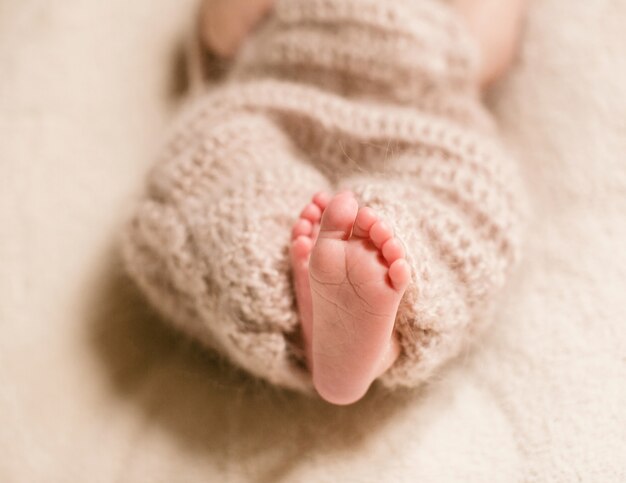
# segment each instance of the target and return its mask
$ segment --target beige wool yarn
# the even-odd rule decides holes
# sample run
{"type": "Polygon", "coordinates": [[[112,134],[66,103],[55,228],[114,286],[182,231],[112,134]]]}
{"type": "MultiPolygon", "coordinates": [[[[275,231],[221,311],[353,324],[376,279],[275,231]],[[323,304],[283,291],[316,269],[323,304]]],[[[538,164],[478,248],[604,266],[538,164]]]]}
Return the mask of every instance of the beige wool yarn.
{"type": "Polygon", "coordinates": [[[318,190],[353,189],[361,203],[381,212],[405,245],[413,279],[401,304],[395,324],[403,351],[393,367],[380,378],[387,387],[416,386],[426,380],[490,322],[490,309],[518,256],[525,204],[515,166],[497,142],[495,127],[481,103],[475,79],[475,50],[472,40],[449,7],[435,0],[384,2],[377,0],[279,0],[270,19],[250,38],[224,81],[191,101],[185,107],[149,177],[147,190],[123,236],[123,254],[129,272],[150,300],[172,323],[251,373],[274,384],[302,391],[312,391],[311,377],[305,369],[288,253],[291,228],[301,209],[318,190]]]}

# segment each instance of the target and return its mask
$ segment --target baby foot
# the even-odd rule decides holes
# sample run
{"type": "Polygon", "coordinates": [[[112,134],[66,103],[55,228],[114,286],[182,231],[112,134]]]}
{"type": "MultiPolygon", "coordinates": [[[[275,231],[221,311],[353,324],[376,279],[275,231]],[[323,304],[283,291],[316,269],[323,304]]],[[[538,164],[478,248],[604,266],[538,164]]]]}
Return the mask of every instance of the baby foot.
{"type": "Polygon", "coordinates": [[[312,202],[304,208],[292,230],[291,258],[294,283],[302,327],[303,339],[307,361],[310,370],[313,368],[311,355],[312,345],[312,302],[309,278],[309,260],[311,252],[319,232],[322,215],[331,198],[330,194],[321,191],[313,197],[312,202]]]}
{"type": "Polygon", "coordinates": [[[344,192],[334,197],[325,209],[321,220],[317,242],[311,252],[309,271],[313,317],[312,324],[314,333],[312,355],[314,384],[319,394],[328,401],[337,404],[349,404],[361,398],[375,378],[380,375],[382,366],[391,364],[397,355],[397,346],[392,334],[399,303],[410,280],[410,272],[401,243],[394,238],[391,228],[369,208],[360,208],[352,193],[344,192]]]}

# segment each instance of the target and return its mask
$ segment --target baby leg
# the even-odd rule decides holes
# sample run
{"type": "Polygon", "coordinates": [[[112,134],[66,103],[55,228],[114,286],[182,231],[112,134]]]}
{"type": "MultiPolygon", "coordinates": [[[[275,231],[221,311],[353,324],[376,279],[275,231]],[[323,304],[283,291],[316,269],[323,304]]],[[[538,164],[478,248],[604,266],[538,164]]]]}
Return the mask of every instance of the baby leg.
{"type": "Polygon", "coordinates": [[[297,215],[293,207],[301,206],[319,189],[329,189],[327,180],[307,163],[302,161],[286,136],[263,115],[237,112],[211,113],[211,106],[196,106],[193,111],[180,125],[151,176],[148,190],[125,234],[124,243],[125,261],[131,274],[158,309],[181,328],[250,372],[275,384],[302,390],[311,390],[310,376],[306,370],[299,337],[300,325],[293,295],[289,258],[290,232],[297,215]]]}
{"type": "Polygon", "coordinates": [[[344,181],[343,185],[354,192],[363,205],[371,207],[393,227],[396,237],[403,242],[406,252],[405,256],[411,271],[411,280],[397,314],[395,328],[401,347],[399,358],[380,379],[388,386],[417,384],[427,379],[438,366],[458,353],[491,319],[490,311],[496,295],[518,256],[522,225],[525,211],[516,173],[506,158],[484,152],[475,157],[444,158],[439,156],[407,155],[388,160],[386,176],[361,175],[344,181]]]}
{"type": "MultiPolygon", "coordinates": [[[[479,73],[479,82],[481,86],[486,87],[497,80],[505,73],[512,62],[517,50],[527,0],[453,0],[453,4],[465,20],[470,31],[476,39],[481,52],[481,63],[479,73]]],[[[205,45],[216,54],[226,57],[233,57],[246,36],[271,8],[276,0],[205,0],[201,20],[201,31],[205,45]]]]}
{"type": "MultiPolygon", "coordinates": [[[[331,202],[342,206],[345,221],[321,224],[330,226],[332,244],[342,247],[336,254],[322,237],[313,250],[310,263],[313,307],[313,378],[318,392],[327,400],[337,403],[350,403],[360,398],[373,380],[392,367],[381,379],[389,385],[413,385],[426,379],[434,369],[454,355],[489,318],[489,307],[515,257],[519,234],[519,197],[515,187],[515,172],[507,173],[510,163],[503,154],[490,149],[493,140],[473,136],[481,131],[464,120],[447,126],[437,121],[437,126],[424,126],[424,141],[415,138],[415,146],[399,157],[385,157],[383,171],[346,180],[343,185],[356,193],[358,199],[372,210],[366,212],[377,220],[385,220],[396,228],[397,240],[390,228],[380,229],[384,222],[376,221],[374,233],[364,236],[356,215],[356,202],[348,198],[331,202]],[[397,277],[402,282],[393,285],[393,259],[385,257],[384,239],[390,239],[400,252],[403,241],[411,273],[397,277]],[[354,247],[363,248],[362,238],[370,240],[370,251],[362,250],[355,272],[363,276],[358,281],[374,291],[365,298],[363,287],[351,283],[351,266],[346,263],[354,247]],[[397,293],[390,297],[376,285],[378,273],[386,273],[397,293]],[[395,314],[406,286],[413,278],[396,318],[395,314]],[[393,329],[395,322],[402,349],[397,350],[393,329]],[[339,260],[334,270],[329,270],[329,260],[339,260]]],[[[522,0],[512,0],[502,7],[502,2],[467,1],[457,6],[467,15],[470,32],[476,32],[481,59],[478,71],[483,88],[503,73],[512,59],[518,37],[523,4],[522,0]],[[486,18],[495,22],[496,27],[483,29],[479,21],[486,18]]],[[[406,264],[404,252],[399,257],[406,264]]]]}
{"type": "Polygon", "coordinates": [[[202,39],[206,47],[214,53],[223,57],[232,57],[236,52],[246,36],[271,8],[275,0],[204,0],[202,11],[200,19],[200,28],[202,39]]]}
{"type": "Polygon", "coordinates": [[[466,21],[467,26],[477,41],[480,50],[481,60],[479,68],[479,82],[482,87],[486,87],[500,78],[509,68],[517,52],[527,0],[454,0],[454,5],[466,21]]]}

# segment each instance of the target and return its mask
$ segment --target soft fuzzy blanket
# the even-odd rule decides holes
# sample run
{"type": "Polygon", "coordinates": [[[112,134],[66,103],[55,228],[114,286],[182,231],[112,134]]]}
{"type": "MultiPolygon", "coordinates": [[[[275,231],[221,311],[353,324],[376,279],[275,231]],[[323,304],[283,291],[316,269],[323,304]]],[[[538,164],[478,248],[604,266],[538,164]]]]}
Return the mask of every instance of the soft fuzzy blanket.
{"type": "Polygon", "coordinates": [[[489,97],[510,147],[520,159],[535,210],[523,265],[509,286],[496,323],[483,342],[454,363],[425,389],[393,395],[377,390],[356,406],[338,408],[252,381],[160,324],[122,273],[115,244],[119,230],[139,192],[160,138],[184,90],[179,53],[195,5],[192,0],[83,1],[0,1],[0,435],[0,481],[71,481],[263,481],[588,481],[617,482],[626,480],[626,215],[626,28],[626,4],[611,1],[581,2],[546,0],[532,3],[523,47],[516,70],[489,97]]]}

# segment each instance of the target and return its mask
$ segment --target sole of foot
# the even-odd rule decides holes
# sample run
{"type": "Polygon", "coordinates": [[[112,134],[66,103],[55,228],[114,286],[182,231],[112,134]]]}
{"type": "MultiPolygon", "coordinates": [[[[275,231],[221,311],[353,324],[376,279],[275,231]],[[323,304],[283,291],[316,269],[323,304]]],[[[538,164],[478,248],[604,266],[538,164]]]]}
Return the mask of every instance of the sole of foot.
{"type": "Polygon", "coordinates": [[[334,404],[350,404],[362,398],[373,381],[392,364],[398,353],[398,345],[393,332],[398,307],[411,277],[403,246],[394,236],[392,229],[370,207],[359,208],[353,193],[343,192],[331,198],[320,212],[321,220],[312,222],[311,230],[316,236],[315,242],[296,238],[292,251],[309,252],[308,269],[310,304],[312,310],[311,331],[312,346],[309,351],[312,363],[314,385],[321,397],[334,404]]]}

